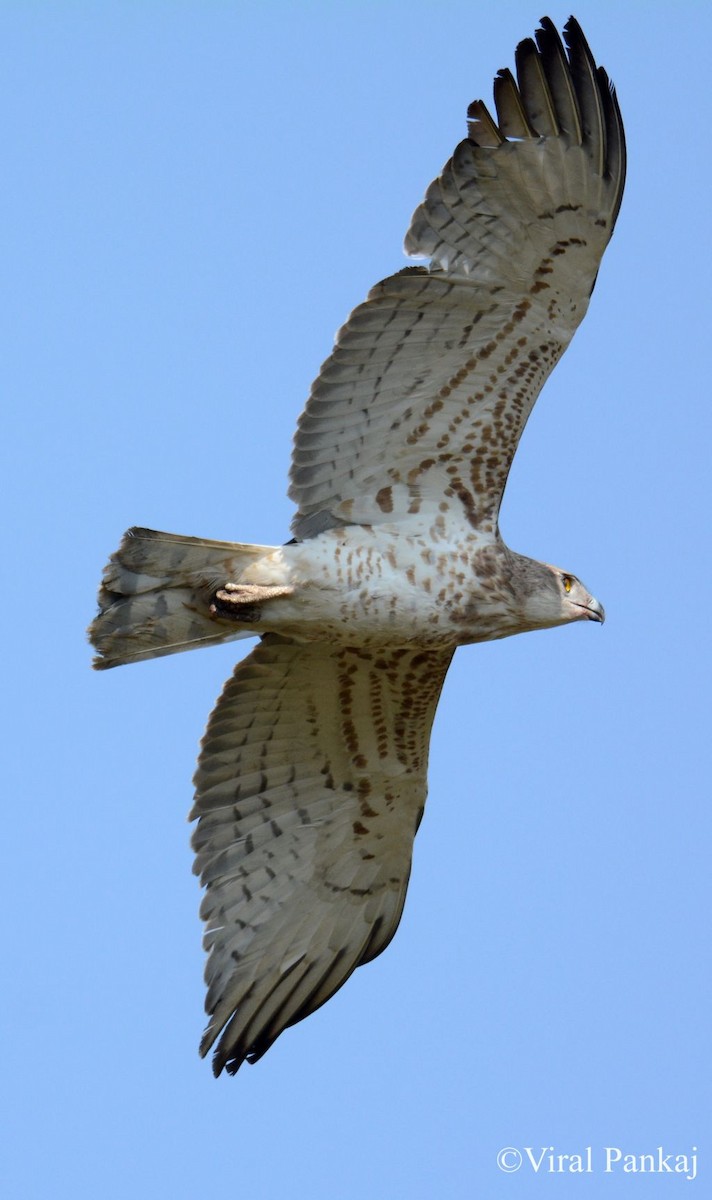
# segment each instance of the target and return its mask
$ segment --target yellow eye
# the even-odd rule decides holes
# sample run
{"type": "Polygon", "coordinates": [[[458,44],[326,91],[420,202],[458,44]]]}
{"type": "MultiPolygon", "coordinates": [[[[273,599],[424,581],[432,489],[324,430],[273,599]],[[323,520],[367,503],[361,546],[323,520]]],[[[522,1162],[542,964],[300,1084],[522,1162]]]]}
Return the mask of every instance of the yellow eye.
{"type": "Polygon", "coordinates": [[[563,586],[566,593],[568,594],[572,591],[573,580],[571,576],[565,575],[563,578],[563,586]]]}

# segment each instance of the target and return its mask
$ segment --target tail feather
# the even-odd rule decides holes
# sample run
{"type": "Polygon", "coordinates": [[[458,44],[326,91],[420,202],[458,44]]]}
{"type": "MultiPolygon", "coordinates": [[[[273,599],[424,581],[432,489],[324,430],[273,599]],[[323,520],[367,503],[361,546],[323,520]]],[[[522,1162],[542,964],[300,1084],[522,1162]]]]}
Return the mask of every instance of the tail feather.
{"type": "Polygon", "coordinates": [[[100,670],[127,663],[170,654],[192,648],[253,636],[251,629],[235,629],[234,622],[217,620],[210,612],[211,598],[229,580],[238,581],[243,571],[253,562],[274,551],[274,547],[241,544],[180,536],[134,527],[125,534],[120,546],[105,568],[98,599],[99,612],[89,629],[90,640],[98,652],[93,665],[100,670]]]}

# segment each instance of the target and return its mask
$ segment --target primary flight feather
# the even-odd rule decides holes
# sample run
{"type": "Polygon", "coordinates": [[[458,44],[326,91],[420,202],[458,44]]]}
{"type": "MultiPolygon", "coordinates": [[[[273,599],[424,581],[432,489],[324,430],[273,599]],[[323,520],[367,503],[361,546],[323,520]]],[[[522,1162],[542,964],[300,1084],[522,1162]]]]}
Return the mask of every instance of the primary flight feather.
{"type": "Polygon", "coordinates": [[[100,669],[255,634],[262,640],[236,668],[210,718],[195,778],[195,868],[203,882],[208,1023],[200,1052],[215,1045],[215,1073],[257,1060],[286,1027],[308,1015],[332,995],[356,968],[384,950],[400,921],[410,870],[413,841],[425,803],[429,736],[440,691],[456,647],[583,619],[603,621],[603,609],[574,575],[509,551],[499,535],[498,514],[512,458],[538,393],[583,318],[620,207],[625,175],[625,140],[616,96],[573,17],[564,28],[564,47],[550,19],[516,50],[516,74],[501,70],[495,81],[496,122],[481,100],[468,110],[468,132],[412,217],[405,251],[431,260],[381,281],[350,317],[314,384],[297,429],[290,472],[294,540],[283,547],[244,545],[131,529],[106,567],[91,635],[100,669]]]}

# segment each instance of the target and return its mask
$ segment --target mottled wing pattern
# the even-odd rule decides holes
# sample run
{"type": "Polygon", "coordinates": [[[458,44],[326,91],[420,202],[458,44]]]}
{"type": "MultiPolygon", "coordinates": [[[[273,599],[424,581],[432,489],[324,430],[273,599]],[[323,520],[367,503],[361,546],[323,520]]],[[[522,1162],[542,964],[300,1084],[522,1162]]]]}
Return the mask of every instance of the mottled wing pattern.
{"type": "Polygon", "coordinates": [[[471,522],[483,529],[495,524],[512,457],[539,390],[584,316],[600,262],[618,214],[625,175],[625,142],[616,97],[602,68],[597,68],[578,25],[572,18],[565,28],[568,56],[551,22],[545,19],[535,37],[517,47],[517,83],[509,71],[500,72],[495,83],[496,124],[481,100],[470,105],[468,132],[416,211],[406,240],[407,253],[431,257],[430,267],[409,268],[379,283],[338,334],[335,350],[323,366],[298,425],[292,461],[290,495],[300,508],[292,527],[300,538],[337,524],[390,521],[460,503],[471,522]]]}
{"type": "Polygon", "coordinates": [[[377,651],[292,641],[268,634],[246,660],[238,665],[210,718],[196,776],[195,869],[207,889],[201,912],[206,922],[208,1026],[201,1049],[204,1054],[223,1031],[214,1059],[215,1070],[236,1071],[242,1061],[258,1059],[282,1031],[320,1006],[342,985],[356,967],[382,952],[399,923],[409,875],[413,841],[425,800],[430,727],[452,652],[393,649],[377,651]]]}

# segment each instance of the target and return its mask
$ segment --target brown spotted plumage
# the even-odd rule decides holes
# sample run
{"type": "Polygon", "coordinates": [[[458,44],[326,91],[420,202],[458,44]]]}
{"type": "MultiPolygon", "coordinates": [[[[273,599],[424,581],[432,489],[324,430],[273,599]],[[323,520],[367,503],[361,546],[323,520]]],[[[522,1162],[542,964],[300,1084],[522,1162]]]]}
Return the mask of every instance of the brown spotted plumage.
{"type": "Polygon", "coordinates": [[[259,1058],[282,1031],[323,1004],[357,967],[383,951],[399,923],[409,876],[413,841],[425,802],[429,737],[438,697],[455,647],[584,619],[603,621],[603,609],[574,576],[510,551],[499,537],[498,513],[512,459],[537,395],[582,320],[620,206],[625,172],[625,144],[616,96],[572,17],[564,31],[566,50],[549,20],[516,49],[516,73],[501,70],[495,82],[496,122],[480,100],[468,109],[468,132],[416,211],[406,238],[407,252],[431,259],[382,281],[352,314],[323,366],[297,427],[289,491],[297,506],[293,541],[282,547],[240,545],[131,529],[106,568],[91,636],[102,668],[256,634],[262,641],[236,669],[210,717],[195,778],[196,868],[204,886],[209,1024],[200,1051],[215,1045],[215,1073],[259,1058]]]}

